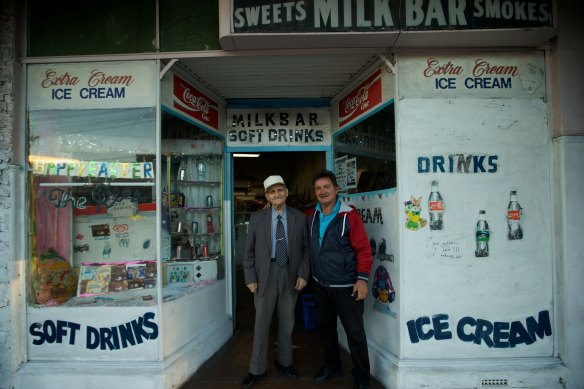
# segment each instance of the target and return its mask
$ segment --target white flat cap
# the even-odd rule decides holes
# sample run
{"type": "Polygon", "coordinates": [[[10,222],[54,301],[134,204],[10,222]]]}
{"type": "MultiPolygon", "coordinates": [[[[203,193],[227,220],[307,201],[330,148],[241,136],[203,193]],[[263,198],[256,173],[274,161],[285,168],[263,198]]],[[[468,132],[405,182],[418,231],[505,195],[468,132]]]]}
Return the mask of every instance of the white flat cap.
{"type": "Polygon", "coordinates": [[[272,175],[265,179],[264,184],[264,188],[266,191],[272,186],[277,184],[281,184],[285,186],[285,183],[282,177],[278,175],[272,175]]]}

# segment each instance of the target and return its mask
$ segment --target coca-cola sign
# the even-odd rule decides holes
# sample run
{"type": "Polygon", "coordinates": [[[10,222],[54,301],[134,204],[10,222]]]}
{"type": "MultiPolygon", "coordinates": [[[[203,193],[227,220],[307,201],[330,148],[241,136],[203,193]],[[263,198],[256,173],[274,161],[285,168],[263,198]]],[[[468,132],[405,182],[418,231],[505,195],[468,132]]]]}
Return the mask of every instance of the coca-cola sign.
{"type": "Polygon", "coordinates": [[[369,77],[346,96],[339,101],[339,127],[343,126],[347,123],[367,112],[382,102],[382,95],[381,70],[379,69],[369,77]]]}
{"type": "Polygon", "coordinates": [[[173,102],[173,106],[190,117],[202,122],[216,130],[218,129],[218,104],[213,100],[176,75],[174,75],[173,102]]]}

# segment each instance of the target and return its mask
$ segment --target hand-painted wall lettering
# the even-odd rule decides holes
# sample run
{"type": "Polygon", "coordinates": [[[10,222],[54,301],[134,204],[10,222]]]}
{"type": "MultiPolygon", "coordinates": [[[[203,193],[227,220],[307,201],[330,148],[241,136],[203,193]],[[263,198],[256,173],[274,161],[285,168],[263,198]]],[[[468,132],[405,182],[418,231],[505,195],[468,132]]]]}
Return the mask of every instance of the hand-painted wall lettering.
{"type": "Polygon", "coordinates": [[[383,224],[383,217],[381,208],[377,207],[372,210],[368,208],[361,208],[357,209],[357,210],[361,216],[363,223],[368,224],[366,223],[379,224],[383,224]]]}
{"type": "MultiPolygon", "coordinates": [[[[101,327],[97,328],[89,325],[84,328],[85,332],[85,348],[92,350],[98,349],[103,350],[117,350],[137,345],[149,340],[154,340],[158,338],[158,326],[154,319],[156,314],[152,312],[148,312],[134,320],[125,323],[110,327],[101,327]]],[[[51,344],[65,344],[74,345],[83,339],[83,335],[78,336],[78,331],[83,333],[81,324],[62,320],[46,320],[42,323],[33,323],[29,329],[29,334],[33,337],[32,344],[36,346],[40,346],[46,343],[51,344]]]]}
{"type": "MultiPolygon", "coordinates": [[[[460,319],[456,327],[456,333],[459,340],[479,345],[483,344],[490,348],[513,348],[521,344],[529,345],[534,343],[538,340],[552,335],[552,329],[548,310],[538,312],[538,318],[531,316],[527,317],[524,322],[520,321],[504,322],[494,322],[484,319],[467,316],[460,319]]],[[[434,338],[436,340],[452,339],[452,332],[449,325],[447,314],[437,314],[431,317],[427,316],[420,317],[414,320],[410,320],[406,323],[411,343],[417,343],[434,338]]]]}
{"type": "Polygon", "coordinates": [[[498,155],[483,155],[461,154],[450,154],[448,155],[422,156],[418,157],[418,173],[495,173],[498,169],[498,155]]]}

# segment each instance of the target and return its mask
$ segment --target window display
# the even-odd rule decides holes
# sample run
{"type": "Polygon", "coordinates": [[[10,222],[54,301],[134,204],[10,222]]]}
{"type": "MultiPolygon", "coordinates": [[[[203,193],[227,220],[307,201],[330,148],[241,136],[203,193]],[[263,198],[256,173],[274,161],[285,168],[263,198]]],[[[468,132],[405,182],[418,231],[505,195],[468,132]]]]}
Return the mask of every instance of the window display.
{"type": "Polygon", "coordinates": [[[334,168],[342,193],[363,193],[396,187],[395,143],[395,130],[394,105],[390,104],[376,113],[362,120],[334,138],[335,160],[334,168]]]}
{"type": "MultiPolygon", "coordinates": [[[[144,139],[145,134],[155,135],[155,108],[123,108],[119,109],[44,110],[29,112],[30,134],[29,176],[30,190],[31,262],[29,278],[31,304],[43,306],[70,306],[87,305],[89,297],[133,291],[135,298],[142,302],[142,295],[155,295],[157,268],[155,170],[156,139],[144,139]],[[145,272],[135,272],[139,267],[145,272]]],[[[123,297],[127,304],[132,304],[127,295],[123,297]]]]}
{"type": "Polygon", "coordinates": [[[217,154],[184,155],[180,154],[165,155],[168,175],[165,180],[168,184],[163,191],[163,197],[168,199],[168,207],[163,216],[163,227],[168,235],[170,241],[164,256],[169,260],[164,265],[164,270],[167,275],[163,278],[166,283],[185,282],[192,282],[212,279],[216,279],[217,271],[217,262],[221,253],[221,179],[222,156],[217,154]],[[201,263],[205,271],[197,262],[201,263]],[[208,261],[211,265],[203,263],[208,261]],[[198,270],[194,268],[200,266],[198,270]],[[179,261],[180,265],[176,266],[179,261]]]}
{"type": "Polygon", "coordinates": [[[163,117],[162,162],[163,167],[162,180],[162,280],[166,295],[172,293],[169,289],[195,287],[209,283],[221,277],[222,258],[222,186],[223,146],[221,142],[203,130],[180,119],[166,112],[163,117]]]}

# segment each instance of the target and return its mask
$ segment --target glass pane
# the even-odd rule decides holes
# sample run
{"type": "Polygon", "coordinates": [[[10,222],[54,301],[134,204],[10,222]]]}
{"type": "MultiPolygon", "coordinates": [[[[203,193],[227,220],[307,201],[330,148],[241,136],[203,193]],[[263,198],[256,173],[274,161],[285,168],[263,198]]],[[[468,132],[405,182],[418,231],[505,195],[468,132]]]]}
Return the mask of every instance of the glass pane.
{"type": "Polygon", "coordinates": [[[342,192],[349,193],[362,193],[396,187],[395,138],[394,104],[390,104],[378,112],[361,121],[334,138],[334,149],[335,171],[338,177],[342,192]]]}
{"type": "Polygon", "coordinates": [[[219,38],[218,1],[194,0],[160,0],[160,41],[161,51],[185,51],[220,50],[219,38]]]}
{"type": "Polygon", "coordinates": [[[165,300],[174,298],[220,279],[224,278],[223,227],[222,218],[223,142],[216,136],[167,112],[162,113],[162,170],[161,174],[162,192],[162,233],[161,251],[163,271],[163,280],[165,300]]]}
{"type": "Polygon", "coordinates": [[[151,304],[155,301],[157,272],[155,171],[156,133],[155,108],[133,108],[127,109],[71,110],[29,111],[29,178],[31,194],[30,213],[31,232],[30,303],[45,306],[87,306],[103,304],[124,305],[138,305],[151,304]]]}
{"type": "Polygon", "coordinates": [[[76,55],[132,53],[139,52],[155,52],[156,30],[156,9],[154,0],[137,0],[127,1],[103,0],[98,3],[90,2],[66,0],[57,2],[49,2],[42,0],[28,0],[28,26],[29,30],[28,49],[28,56],[76,55]]]}

